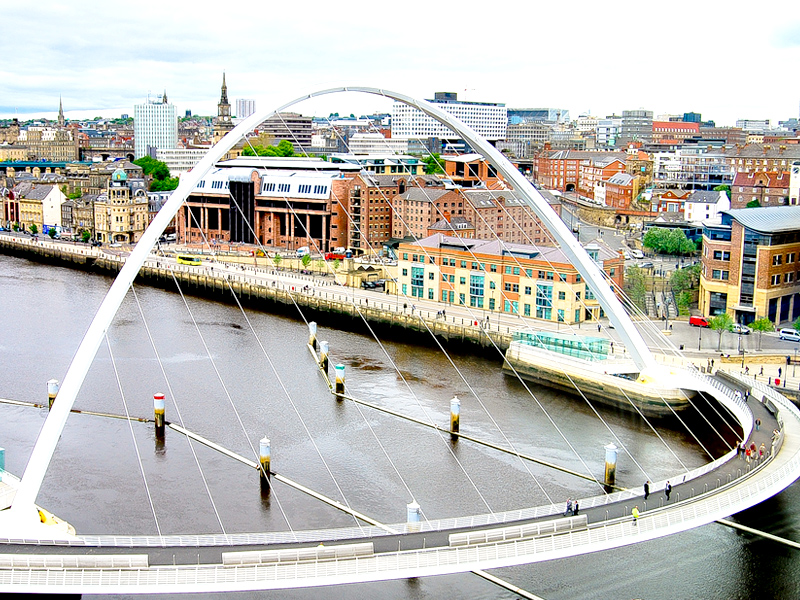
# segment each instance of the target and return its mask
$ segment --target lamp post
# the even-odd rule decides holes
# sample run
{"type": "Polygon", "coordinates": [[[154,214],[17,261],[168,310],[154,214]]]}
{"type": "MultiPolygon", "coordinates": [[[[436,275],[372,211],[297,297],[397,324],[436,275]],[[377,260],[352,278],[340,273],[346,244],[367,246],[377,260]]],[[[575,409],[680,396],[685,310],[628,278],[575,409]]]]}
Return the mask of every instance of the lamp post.
{"type": "Polygon", "coordinates": [[[741,368],[744,369],[745,363],[745,350],[744,346],[742,342],[742,337],[741,332],[738,337],[739,349],[741,353],[742,357],[741,368]]]}
{"type": "Polygon", "coordinates": [[[701,349],[702,333],[702,327],[698,327],[698,336],[699,334],[698,341],[698,351],[702,350],[701,349]]]}
{"type": "Polygon", "coordinates": [[[793,369],[793,379],[795,376],[796,365],[797,359],[797,346],[795,346],[794,351],[793,369]]]}

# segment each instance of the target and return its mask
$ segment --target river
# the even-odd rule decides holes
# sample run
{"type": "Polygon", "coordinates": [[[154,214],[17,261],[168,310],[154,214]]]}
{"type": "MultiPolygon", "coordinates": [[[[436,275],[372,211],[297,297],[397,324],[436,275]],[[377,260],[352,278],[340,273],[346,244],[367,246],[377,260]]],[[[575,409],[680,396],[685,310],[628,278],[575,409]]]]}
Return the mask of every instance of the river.
{"type": "MultiPolygon", "coordinates": [[[[261,436],[271,438],[273,470],[386,523],[404,522],[406,504],[415,498],[429,519],[517,508],[600,493],[598,485],[450,437],[371,409],[333,401],[306,348],[307,327],[300,321],[191,298],[162,290],[138,286],[123,304],[76,401],[77,409],[152,417],[152,393],[167,392],[167,418],[253,460],[261,436]]],[[[581,401],[539,388],[531,390],[500,372],[499,362],[457,353],[449,359],[435,349],[384,341],[337,330],[335,322],[320,322],[318,339],[330,341],[331,364],[345,364],[349,394],[446,427],[452,395],[461,398],[461,431],[602,478],[605,443],[623,444],[617,475],[620,485],[640,486],[645,477],[656,481],[709,461],[685,430],[662,430],[666,446],[641,421],[600,408],[596,412],[581,401]]],[[[278,483],[269,496],[261,496],[255,471],[168,429],[165,445],[156,442],[151,424],[78,414],[70,417],[37,501],[84,533],[206,533],[325,528],[354,525],[352,518],[278,483]]],[[[797,551],[714,524],[664,539],[582,557],[493,571],[497,575],[547,600],[661,598],[796,598],[800,592],[800,562],[797,551]]],[[[0,398],[46,403],[46,380],[62,379],[81,338],[112,280],[104,277],[0,255],[0,398]]],[[[517,597],[471,574],[317,589],[235,594],[230,597],[287,598],[480,599],[517,597]]],[[[0,446],[6,448],[6,469],[21,475],[47,411],[0,404],[0,446]]],[[[800,541],[800,487],[796,484],[778,496],[734,518],[741,523],[800,541]]],[[[723,445],[711,431],[700,431],[714,453],[723,445]]]]}

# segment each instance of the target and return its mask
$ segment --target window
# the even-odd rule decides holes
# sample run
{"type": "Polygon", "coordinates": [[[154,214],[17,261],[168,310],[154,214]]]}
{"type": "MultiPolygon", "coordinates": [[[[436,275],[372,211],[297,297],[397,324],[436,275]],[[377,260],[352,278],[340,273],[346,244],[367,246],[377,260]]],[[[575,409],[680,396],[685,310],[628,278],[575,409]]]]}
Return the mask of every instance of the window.
{"type": "Polygon", "coordinates": [[[512,272],[512,267],[510,266],[506,266],[505,269],[505,274],[509,274],[509,276],[512,272]]]}
{"type": "Polygon", "coordinates": [[[461,268],[466,268],[467,266],[467,261],[465,260],[461,260],[460,263],[461,268]]]}
{"type": "Polygon", "coordinates": [[[412,297],[416,297],[423,298],[424,273],[424,268],[420,267],[411,267],[411,275],[412,297]]]}
{"type": "Polygon", "coordinates": [[[537,284],[536,289],[536,318],[551,319],[552,295],[553,289],[552,285],[542,284],[537,284]]]}
{"type": "Polygon", "coordinates": [[[428,298],[429,300],[433,300],[434,298],[434,291],[432,288],[428,290],[428,298]]]}
{"type": "Polygon", "coordinates": [[[524,304],[523,307],[523,312],[524,316],[531,316],[530,304],[524,304]]]}
{"type": "Polygon", "coordinates": [[[300,184],[298,189],[298,193],[305,194],[310,194],[312,188],[311,184],[300,184]]]}
{"type": "Polygon", "coordinates": [[[771,275],[771,285],[779,285],[781,282],[781,274],[771,275]]]}
{"type": "Polygon", "coordinates": [[[495,281],[490,281],[489,288],[492,290],[496,289],[496,285],[495,281]]]}
{"type": "Polygon", "coordinates": [[[282,183],[278,184],[278,192],[281,193],[289,193],[290,189],[290,184],[286,183],[282,183]]]}
{"type": "Polygon", "coordinates": [[[428,278],[430,280],[434,280],[435,276],[435,274],[432,270],[430,273],[429,271],[428,278]]]}
{"type": "Polygon", "coordinates": [[[527,295],[531,295],[532,291],[532,290],[531,286],[525,286],[524,291],[525,294],[527,295]]]}
{"type": "Polygon", "coordinates": [[[408,274],[408,270],[407,268],[403,268],[402,270],[402,274],[403,276],[407,276],[408,274]]]}
{"type": "Polygon", "coordinates": [[[712,279],[721,280],[729,280],[729,271],[725,270],[720,270],[716,269],[712,271],[712,279]]]}
{"type": "Polygon", "coordinates": [[[520,273],[520,268],[518,267],[514,267],[513,270],[513,274],[515,275],[519,275],[520,273]]]}
{"type": "Polygon", "coordinates": [[[773,255],[772,260],[772,265],[775,266],[780,266],[782,263],[783,256],[779,254],[777,255],[773,255]]]}
{"type": "Polygon", "coordinates": [[[792,253],[788,253],[786,256],[786,264],[791,264],[795,262],[795,254],[793,251],[792,253]]]}
{"type": "Polygon", "coordinates": [[[714,251],[713,256],[714,260],[720,260],[729,261],[730,259],[730,252],[728,251],[720,251],[716,250],[718,251],[714,251]]]}
{"type": "Polygon", "coordinates": [[[504,312],[509,313],[518,314],[518,302],[514,301],[504,300],[504,312]]]}
{"type": "Polygon", "coordinates": [[[784,273],[784,283],[790,283],[794,281],[794,277],[795,273],[794,272],[784,273]]]}
{"type": "Polygon", "coordinates": [[[564,300],[566,299],[566,295],[565,291],[559,291],[558,294],[558,299],[560,300],[564,300]]]}
{"type": "Polygon", "coordinates": [[[497,266],[494,264],[490,264],[490,272],[495,273],[497,272],[497,266]]]}
{"type": "Polygon", "coordinates": [[[459,282],[461,285],[465,285],[466,283],[466,277],[461,277],[459,278],[459,282]]]}

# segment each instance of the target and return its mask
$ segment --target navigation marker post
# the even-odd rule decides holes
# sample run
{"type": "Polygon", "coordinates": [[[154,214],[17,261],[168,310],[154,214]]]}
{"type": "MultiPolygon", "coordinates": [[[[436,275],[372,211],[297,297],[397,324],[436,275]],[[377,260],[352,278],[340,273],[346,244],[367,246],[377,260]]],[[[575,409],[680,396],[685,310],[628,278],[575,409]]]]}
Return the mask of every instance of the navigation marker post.
{"type": "Polygon", "coordinates": [[[337,400],[343,400],[343,396],[345,391],[345,366],[341,364],[335,365],[335,389],[334,387],[335,395],[337,400]]]}
{"type": "Polygon", "coordinates": [[[328,372],[329,362],[329,341],[320,341],[320,350],[319,363],[320,367],[327,377],[328,372]]]}
{"type": "Polygon", "coordinates": [[[450,402],[450,431],[451,439],[457,440],[460,426],[460,401],[455,395],[450,402]]]}
{"type": "Polygon", "coordinates": [[[407,525],[409,531],[418,531],[420,526],[421,514],[421,508],[419,504],[413,501],[407,505],[407,525]]]}
{"type": "Polygon", "coordinates": [[[52,379],[47,382],[48,400],[48,408],[51,410],[59,390],[59,381],[55,379],[52,379]]]}
{"type": "Polygon", "coordinates": [[[605,485],[610,486],[615,486],[615,479],[617,459],[618,449],[613,443],[610,443],[605,446],[605,485]]]}
{"type": "Polygon", "coordinates": [[[161,393],[157,393],[153,395],[154,411],[155,433],[157,440],[163,440],[165,432],[165,394],[161,393]]]}
{"type": "Polygon", "coordinates": [[[313,321],[308,323],[309,335],[309,344],[316,352],[317,348],[317,341],[316,337],[317,333],[317,323],[313,321]]]}
{"type": "Polygon", "coordinates": [[[269,491],[270,487],[270,480],[269,482],[270,472],[271,453],[270,440],[264,436],[259,443],[260,478],[261,490],[264,491],[269,491]]]}

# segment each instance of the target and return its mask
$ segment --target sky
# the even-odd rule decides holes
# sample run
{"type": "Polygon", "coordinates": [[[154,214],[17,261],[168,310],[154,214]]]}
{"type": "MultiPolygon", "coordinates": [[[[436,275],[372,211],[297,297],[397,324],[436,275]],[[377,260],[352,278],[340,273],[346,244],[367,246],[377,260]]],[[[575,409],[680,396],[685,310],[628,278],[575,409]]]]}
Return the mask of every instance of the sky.
{"type": "MultiPolygon", "coordinates": [[[[237,98],[255,98],[258,110],[273,110],[298,97],[324,89],[352,85],[387,89],[417,98],[432,98],[436,91],[456,92],[464,100],[503,103],[510,108],[550,107],[568,109],[573,120],[581,114],[603,116],[643,107],[657,115],[697,112],[721,125],[734,125],[737,119],[770,119],[771,124],[800,115],[800,78],[793,75],[800,63],[800,13],[790,1],[722,2],[717,0],[607,3],[567,0],[556,2],[497,0],[492,3],[339,1],[201,3],[176,0],[148,3],[38,0],[34,3],[0,1],[3,29],[0,39],[0,118],[56,117],[60,97],[68,119],[133,115],[133,106],[165,92],[182,114],[216,115],[224,71],[232,106],[237,98]]],[[[292,110],[308,115],[390,112],[391,102],[372,96],[354,93],[330,95],[297,105],[292,110]]]]}

